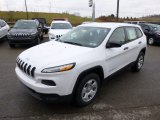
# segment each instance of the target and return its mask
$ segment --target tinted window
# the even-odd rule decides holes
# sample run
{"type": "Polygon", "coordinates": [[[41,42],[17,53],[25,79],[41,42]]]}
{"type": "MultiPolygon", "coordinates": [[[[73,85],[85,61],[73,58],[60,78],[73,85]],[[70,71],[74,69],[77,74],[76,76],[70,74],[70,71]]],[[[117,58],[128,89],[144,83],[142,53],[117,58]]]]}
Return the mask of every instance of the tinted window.
{"type": "Polygon", "coordinates": [[[5,23],[2,19],[0,22],[0,26],[2,27],[6,26],[6,21],[5,23]]]}
{"type": "Polygon", "coordinates": [[[54,23],[51,25],[51,29],[71,29],[73,27],[68,23],[54,23]]]}
{"type": "Polygon", "coordinates": [[[150,30],[149,26],[145,25],[141,25],[141,27],[143,30],[144,31],[150,30]]]}
{"type": "Polygon", "coordinates": [[[148,24],[151,28],[152,29],[156,31],[160,31],[160,25],[152,24],[148,24]]]}
{"type": "Polygon", "coordinates": [[[121,45],[125,43],[125,35],[124,28],[119,28],[115,30],[111,36],[109,40],[110,43],[114,43],[119,44],[121,45]]]}
{"type": "Polygon", "coordinates": [[[143,35],[140,29],[138,28],[136,28],[138,38],[142,37],[143,35]]]}
{"type": "Polygon", "coordinates": [[[131,41],[137,39],[137,35],[136,30],[134,27],[128,27],[127,26],[126,31],[128,38],[128,40],[131,41]]]}
{"type": "Polygon", "coordinates": [[[72,30],[66,34],[61,37],[58,41],[70,44],[78,45],[87,47],[91,47],[93,48],[98,46],[103,42],[110,30],[111,29],[106,28],[92,27],[88,27],[80,26],[82,27],[78,27],[72,30]]]}
{"type": "Polygon", "coordinates": [[[37,27],[37,26],[36,22],[30,21],[20,21],[16,22],[16,23],[13,28],[20,29],[36,29],[37,27]]]}

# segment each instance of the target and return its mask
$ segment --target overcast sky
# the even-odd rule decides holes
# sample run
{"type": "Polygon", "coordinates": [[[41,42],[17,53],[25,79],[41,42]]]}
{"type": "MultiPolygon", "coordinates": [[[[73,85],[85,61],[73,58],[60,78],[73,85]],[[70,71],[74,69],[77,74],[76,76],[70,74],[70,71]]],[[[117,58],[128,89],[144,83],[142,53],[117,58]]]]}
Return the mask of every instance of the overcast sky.
{"type": "MultiPolygon", "coordinates": [[[[88,0],[25,0],[27,1],[28,9],[29,11],[40,12],[58,12],[56,13],[63,12],[76,13],[80,13],[81,16],[91,16],[91,11],[92,9],[88,7],[88,0]]],[[[130,16],[137,17],[141,17],[146,15],[155,14],[160,14],[160,0],[120,0],[120,16],[123,17],[130,16]]],[[[116,14],[116,4],[117,0],[95,0],[96,2],[96,17],[100,16],[101,15],[105,15],[116,14]]],[[[24,11],[25,9],[25,7],[24,0],[0,0],[0,10],[5,10],[20,11],[24,11]]]]}

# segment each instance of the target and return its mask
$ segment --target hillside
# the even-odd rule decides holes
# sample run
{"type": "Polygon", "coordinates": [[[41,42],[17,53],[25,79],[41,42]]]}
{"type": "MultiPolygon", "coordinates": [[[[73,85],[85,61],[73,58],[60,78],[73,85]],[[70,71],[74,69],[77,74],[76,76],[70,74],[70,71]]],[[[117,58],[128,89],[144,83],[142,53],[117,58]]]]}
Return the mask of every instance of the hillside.
{"type": "MultiPolygon", "coordinates": [[[[74,25],[76,25],[80,24],[85,21],[89,21],[92,19],[77,16],[65,13],[61,14],[57,13],[42,13],[32,12],[27,13],[29,14],[29,19],[34,18],[46,18],[47,24],[50,24],[53,19],[56,18],[68,18],[70,22],[74,25]]],[[[14,22],[20,19],[26,19],[26,13],[24,12],[16,12],[12,11],[6,12],[8,11],[0,11],[0,18],[6,20],[8,22],[14,22]]]]}

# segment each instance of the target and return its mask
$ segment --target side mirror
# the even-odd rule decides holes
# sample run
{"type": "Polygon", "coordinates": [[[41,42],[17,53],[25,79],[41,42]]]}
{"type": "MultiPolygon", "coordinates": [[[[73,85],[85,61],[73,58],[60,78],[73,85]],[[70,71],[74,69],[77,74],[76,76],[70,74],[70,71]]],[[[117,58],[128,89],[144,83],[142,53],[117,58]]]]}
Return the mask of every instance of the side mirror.
{"type": "Polygon", "coordinates": [[[121,44],[115,43],[107,43],[106,48],[118,48],[122,46],[121,44]]]}
{"type": "Polygon", "coordinates": [[[38,30],[42,30],[42,27],[38,27],[38,30]]]}
{"type": "Polygon", "coordinates": [[[151,30],[147,28],[144,30],[149,32],[151,30]]]}

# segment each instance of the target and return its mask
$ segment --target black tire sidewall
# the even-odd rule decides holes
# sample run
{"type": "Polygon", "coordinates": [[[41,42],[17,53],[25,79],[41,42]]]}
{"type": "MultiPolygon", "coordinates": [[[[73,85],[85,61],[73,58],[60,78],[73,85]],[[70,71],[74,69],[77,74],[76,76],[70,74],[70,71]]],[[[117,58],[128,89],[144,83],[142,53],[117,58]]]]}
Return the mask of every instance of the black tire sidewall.
{"type": "Polygon", "coordinates": [[[77,89],[76,92],[76,99],[75,97],[76,101],[76,104],[79,106],[85,106],[89,104],[95,99],[100,88],[100,78],[96,73],[92,73],[87,75],[81,79],[77,89]],[[97,87],[97,92],[93,98],[88,102],[86,102],[82,100],[82,95],[81,97],[82,90],[85,84],[90,80],[93,79],[97,81],[98,89],[97,87]]]}
{"type": "Polygon", "coordinates": [[[143,57],[143,63],[144,65],[144,53],[143,52],[139,52],[141,53],[139,54],[137,59],[133,67],[132,66],[132,70],[135,72],[139,72],[142,68],[143,66],[142,64],[142,66],[139,70],[138,65],[139,59],[142,55],[143,57]]]}
{"type": "Polygon", "coordinates": [[[38,36],[36,40],[36,41],[35,45],[39,45],[40,43],[40,37],[38,36]]]}
{"type": "Polygon", "coordinates": [[[8,45],[12,48],[15,48],[15,44],[10,44],[8,45]]]}

